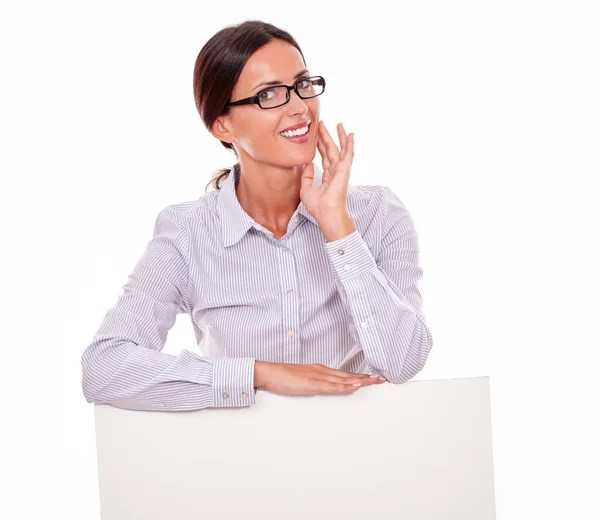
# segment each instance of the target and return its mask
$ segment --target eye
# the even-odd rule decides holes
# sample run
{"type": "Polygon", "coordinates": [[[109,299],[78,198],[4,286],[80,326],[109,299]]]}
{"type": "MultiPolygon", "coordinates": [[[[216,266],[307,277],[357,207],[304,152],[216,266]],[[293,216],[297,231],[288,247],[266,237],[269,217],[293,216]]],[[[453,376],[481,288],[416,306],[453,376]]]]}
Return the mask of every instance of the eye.
{"type": "Polygon", "coordinates": [[[275,94],[274,93],[272,89],[268,89],[260,92],[258,95],[261,100],[267,101],[273,98],[275,94]]]}
{"type": "Polygon", "coordinates": [[[300,88],[304,89],[309,87],[312,83],[308,77],[307,78],[303,78],[301,79],[297,82],[298,88],[300,88]]]}

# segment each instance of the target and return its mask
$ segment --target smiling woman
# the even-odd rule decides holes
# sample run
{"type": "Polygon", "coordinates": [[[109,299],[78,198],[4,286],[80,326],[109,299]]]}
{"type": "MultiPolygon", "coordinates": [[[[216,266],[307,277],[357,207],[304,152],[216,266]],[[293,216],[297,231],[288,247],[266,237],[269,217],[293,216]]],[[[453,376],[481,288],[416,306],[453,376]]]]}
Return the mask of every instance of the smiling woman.
{"type": "Polygon", "coordinates": [[[84,392],[88,401],[141,410],[188,410],[209,407],[231,407],[255,405],[257,388],[289,395],[353,392],[368,385],[406,382],[423,368],[433,341],[424,319],[417,282],[423,273],[418,264],[418,243],[411,216],[396,195],[386,186],[349,186],[349,178],[354,155],[354,133],[346,134],[341,122],[337,127],[339,148],[320,119],[320,96],[325,90],[325,79],[308,68],[297,42],[286,32],[262,21],[248,21],[219,31],[203,46],[195,62],[193,81],[196,106],[208,131],[238,158],[238,162],[215,179],[216,189],[200,197],[168,206],[156,218],[153,237],[132,272],[116,305],[108,313],[82,358],[84,392]],[[202,355],[186,349],[176,356],[161,352],[178,313],[190,315],[202,355]],[[322,171],[312,163],[318,149],[322,158],[322,171]]]}

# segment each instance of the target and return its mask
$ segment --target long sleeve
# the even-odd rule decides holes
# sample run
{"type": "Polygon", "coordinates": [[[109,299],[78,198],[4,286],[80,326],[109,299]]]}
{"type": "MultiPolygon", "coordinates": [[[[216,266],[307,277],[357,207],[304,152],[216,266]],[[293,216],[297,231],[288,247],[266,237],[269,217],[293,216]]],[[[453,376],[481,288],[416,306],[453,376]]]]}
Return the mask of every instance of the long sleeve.
{"type": "Polygon", "coordinates": [[[205,358],[185,349],[176,356],[162,352],[169,331],[175,323],[177,314],[186,312],[189,300],[188,252],[189,240],[186,231],[176,212],[168,207],[159,212],[155,222],[154,234],[136,265],[114,307],[108,310],[91,344],[82,353],[82,390],[87,401],[99,404],[107,403],[117,407],[138,410],[182,411],[211,407],[249,406],[255,403],[254,372],[255,357],[226,358],[205,358]]]}
{"type": "Polygon", "coordinates": [[[381,247],[376,260],[358,230],[338,240],[324,243],[339,294],[349,311],[356,329],[365,358],[372,372],[382,375],[391,383],[405,383],[423,369],[433,344],[431,333],[426,324],[422,308],[422,300],[417,284],[423,273],[422,269],[418,264],[419,248],[414,223],[408,211],[392,190],[384,186],[380,197],[372,203],[378,204],[378,212],[372,225],[377,227],[372,232],[381,234],[381,247]]]}

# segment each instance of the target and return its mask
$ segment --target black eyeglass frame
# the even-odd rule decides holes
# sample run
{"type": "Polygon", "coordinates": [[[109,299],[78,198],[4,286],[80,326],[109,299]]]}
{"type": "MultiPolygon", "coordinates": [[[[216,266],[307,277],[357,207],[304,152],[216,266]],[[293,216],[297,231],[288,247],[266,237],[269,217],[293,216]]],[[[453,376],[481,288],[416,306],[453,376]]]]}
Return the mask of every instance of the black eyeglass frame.
{"type": "Polygon", "coordinates": [[[299,79],[293,86],[285,85],[273,85],[259,91],[256,95],[233,102],[226,103],[225,108],[232,106],[235,106],[247,104],[257,104],[262,109],[268,109],[277,108],[288,103],[290,99],[290,91],[295,90],[297,95],[302,99],[310,99],[318,96],[324,93],[326,84],[325,79],[321,76],[313,76],[299,79]],[[270,90],[275,87],[286,87],[287,91],[286,94],[287,98],[285,102],[279,105],[272,107],[262,107],[260,104],[259,97],[262,92],[270,90]],[[314,80],[319,78],[324,89],[320,93],[313,96],[304,97],[300,93],[297,86],[303,81],[310,80],[314,80]]]}

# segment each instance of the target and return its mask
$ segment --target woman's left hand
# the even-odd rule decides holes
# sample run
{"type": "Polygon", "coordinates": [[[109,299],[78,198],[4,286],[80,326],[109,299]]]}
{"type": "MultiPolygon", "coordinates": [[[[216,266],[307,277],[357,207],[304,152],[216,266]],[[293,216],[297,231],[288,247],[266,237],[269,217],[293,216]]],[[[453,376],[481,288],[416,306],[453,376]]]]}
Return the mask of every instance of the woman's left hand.
{"type": "Polygon", "coordinates": [[[354,132],[347,135],[341,123],[337,124],[337,128],[341,149],[338,148],[324,125],[323,121],[319,121],[317,146],[322,159],[323,169],[322,184],[318,186],[313,186],[314,172],[314,166],[312,162],[306,165],[301,178],[300,197],[308,212],[320,223],[329,217],[335,215],[347,215],[346,201],[347,197],[350,172],[354,155],[354,132]]]}

